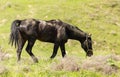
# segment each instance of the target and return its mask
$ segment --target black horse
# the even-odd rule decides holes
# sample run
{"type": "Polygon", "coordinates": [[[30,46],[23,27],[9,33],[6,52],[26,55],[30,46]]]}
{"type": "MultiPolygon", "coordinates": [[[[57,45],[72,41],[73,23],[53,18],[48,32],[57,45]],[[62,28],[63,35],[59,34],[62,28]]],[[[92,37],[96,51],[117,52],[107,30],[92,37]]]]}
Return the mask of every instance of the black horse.
{"type": "Polygon", "coordinates": [[[32,48],[36,40],[44,41],[45,42],[49,42],[54,44],[53,52],[50,58],[54,58],[56,55],[59,47],[60,47],[62,54],[62,56],[63,58],[66,54],[65,48],[65,44],[69,38],[70,39],[71,39],[80,41],[81,45],[81,46],[85,51],[87,56],[91,56],[93,55],[92,46],[92,40],[90,35],[84,32],[77,27],[71,25],[60,20],[51,20],[47,21],[32,19],[26,19],[22,20],[16,20],[12,22],[11,28],[10,41],[11,45],[15,44],[15,48],[17,45],[17,55],[18,61],[20,61],[21,55],[22,50],[24,45],[27,40],[28,42],[26,49],[26,50],[28,53],[32,58],[34,62],[38,62],[38,60],[34,55],[32,52],[32,48]]]}

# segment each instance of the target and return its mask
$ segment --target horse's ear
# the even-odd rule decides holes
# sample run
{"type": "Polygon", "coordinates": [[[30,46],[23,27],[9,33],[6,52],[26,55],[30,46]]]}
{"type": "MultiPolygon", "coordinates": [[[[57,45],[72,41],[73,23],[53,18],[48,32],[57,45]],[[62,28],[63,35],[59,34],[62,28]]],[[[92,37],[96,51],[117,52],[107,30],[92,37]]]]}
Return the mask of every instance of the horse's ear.
{"type": "Polygon", "coordinates": [[[59,19],[58,20],[58,24],[61,25],[64,23],[59,19]]]}
{"type": "Polygon", "coordinates": [[[89,33],[88,35],[91,37],[93,35],[89,33]]]}

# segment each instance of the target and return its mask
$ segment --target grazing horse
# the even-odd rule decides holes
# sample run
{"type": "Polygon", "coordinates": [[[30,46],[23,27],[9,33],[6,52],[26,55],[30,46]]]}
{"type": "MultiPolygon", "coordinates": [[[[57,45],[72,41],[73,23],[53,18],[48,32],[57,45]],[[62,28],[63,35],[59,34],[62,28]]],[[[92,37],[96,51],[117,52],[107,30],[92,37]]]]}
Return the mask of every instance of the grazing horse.
{"type": "Polygon", "coordinates": [[[36,40],[39,40],[45,42],[53,43],[54,45],[53,52],[50,58],[54,58],[56,55],[59,47],[60,47],[62,55],[63,58],[66,54],[65,47],[65,43],[66,43],[68,39],[78,40],[81,44],[81,46],[84,50],[85,51],[87,56],[91,56],[93,55],[92,44],[92,40],[90,35],[84,32],[77,27],[71,25],[60,20],[51,20],[47,21],[32,19],[25,19],[23,20],[14,20],[12,23],[11,28],[10,41],[11,45],[15,45],[15,48],[17,45],[17,60],[20,61],[21,55],[22,50],[24,45],[27,40],[28,42],[26,49],[27,53],[31,56],[34,62],[38,62],[38,60],[34,55],[32,52],[32,48],[36,40]]]}

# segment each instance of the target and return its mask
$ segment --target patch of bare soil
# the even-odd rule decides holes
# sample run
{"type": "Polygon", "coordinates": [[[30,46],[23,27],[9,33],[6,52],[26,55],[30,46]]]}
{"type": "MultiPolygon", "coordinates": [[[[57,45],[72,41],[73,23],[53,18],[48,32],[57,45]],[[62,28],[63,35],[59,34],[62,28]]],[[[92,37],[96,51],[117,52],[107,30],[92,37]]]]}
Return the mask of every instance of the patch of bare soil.
{"type": "Polygon", "coordinates": [[[109,74],[116,73],[120,68],[120,66],[116,63],[119,62],[120,62],[120,56],[118,55],[113,54],[104,56],[102,55],[98,56],[94,56],[81,60],[83,59],[79,59],[79,61],[77,57],[76,58],[70,57],[66,57],[61,60],[59,61],[61,62],[56,63],[52,63],[52,68],[53,70],[57,70],[72,71],[80,71],[81,69],[93,71],[97,72],[101,72],[105,74],[109,74]]]}

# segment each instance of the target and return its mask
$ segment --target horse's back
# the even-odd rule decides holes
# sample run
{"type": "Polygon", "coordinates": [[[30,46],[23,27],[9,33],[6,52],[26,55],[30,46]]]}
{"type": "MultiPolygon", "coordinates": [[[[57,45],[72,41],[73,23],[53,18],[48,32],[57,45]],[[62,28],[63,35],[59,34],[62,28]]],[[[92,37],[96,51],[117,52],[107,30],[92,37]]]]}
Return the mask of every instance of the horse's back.
{"type": "Polygon", "coordinates": [[[20,29],[22,33],[23,34],[28,38],[33,38],[33,37],[41,41],[54,43],[54,42],[63,40],[67,38],[66,31],[65,30],[65,26],[61,25],[63,23],[59,20],[51,20],[47,21],[32,19],[25,19],[24,21],[23,19],[20,25],[20,29]]]}
{"type": "Polygon", "coordinates": [[[44,21],[40,20],[39,27],[39,40],[49,42],[54,42],[62,40],[64,40],[66,37],[65,27],[59,24],[62,23],[58,20],[54,20],[44,21]]]}

